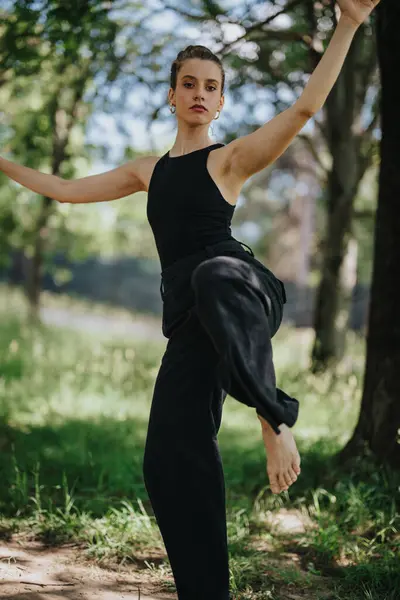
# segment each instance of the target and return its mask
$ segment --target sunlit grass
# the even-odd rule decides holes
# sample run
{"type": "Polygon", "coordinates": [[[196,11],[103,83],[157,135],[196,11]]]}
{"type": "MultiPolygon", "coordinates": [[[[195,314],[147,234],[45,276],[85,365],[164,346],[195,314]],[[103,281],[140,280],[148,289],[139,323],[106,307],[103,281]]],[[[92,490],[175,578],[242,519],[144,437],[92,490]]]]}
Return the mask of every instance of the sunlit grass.
{"type": "MultiPolygon", "coordinates": [[[[112,339],[60,329],[28,325],[23,300],[14,289],[12,302],[0,297],[0,474],[3,484],[0,489],[0,533],[5,539],[18,529],[47,542],[61,543],[72,538],[84,543],[85,552],[100,562],[141,560],[168,590],[171,573],[168,560],[152,562],[153,555],[162,556],[164,548],[143,483],[142,461],[153,387],[165,346],[164,342],[112,339]]],[[[232,593],[239,600],[283,599],[297,592],[300,598],[325,598],[361,600],[395,600],[394,590],[400,585],[398,564],[400,558],[399,475],[363,457],[350,472],[343,473],[332,458],[349,438],[358,417],[362,387],[365,345],[363,339],[349,333],[348,357],[334,374],[312,375],[308,361],[312,339],[311,331],[282,326],[273,341],[278,386],[299,399],[302,408],[294,430],[302,458],[302,475],[288,492],[275,497],[269,490],[260,426],[254,411],[228,397],[218,440],[225,470],[232,593]]]]}

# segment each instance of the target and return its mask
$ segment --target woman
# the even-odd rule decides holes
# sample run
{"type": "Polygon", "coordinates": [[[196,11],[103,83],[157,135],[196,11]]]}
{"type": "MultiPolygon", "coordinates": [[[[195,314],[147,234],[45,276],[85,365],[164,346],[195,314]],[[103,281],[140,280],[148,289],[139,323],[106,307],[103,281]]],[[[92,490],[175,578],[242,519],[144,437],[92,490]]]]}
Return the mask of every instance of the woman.
{"type": "Polygon", "coordinates": [[[220,60],[204,46],[190,46],[180,53],[172,65],[169,104],[178,121],[178,132],[173,148],[161,158],[152,156],[137,159],[107,173],[70,182],[0,159],[0,169],[13,179],[32,190],[60,201],[77,203],[112,200],[143,190],[148,191],[147,215],[154,235],[162,266],[163,332],[168,341],[154,388],[143,466],[145,483],[167,551],[180,600],[229,600],[229,571],[223,470],[216,437],[220,426],[223,403],[227,394],[255,409],[261,424],[268,462],[268,474],[273,494],[287,490],[300,473],[300,457],[290,429],[298,418],[298,402],[275,387],[271,340],[280,325],[286,296],[283,284],[231,235],[230,223],[241,187],[248,178],[278,158],[305,124],[323,105],[338,76],[356,30],[380,0],[337,0],[342,13],[337,28],[327,50],[300,97],[293,106],[250,134],[236,139],[227,145],[212,142],[208,136],[210,122],[224,107],[224,72],[220,60]]]}

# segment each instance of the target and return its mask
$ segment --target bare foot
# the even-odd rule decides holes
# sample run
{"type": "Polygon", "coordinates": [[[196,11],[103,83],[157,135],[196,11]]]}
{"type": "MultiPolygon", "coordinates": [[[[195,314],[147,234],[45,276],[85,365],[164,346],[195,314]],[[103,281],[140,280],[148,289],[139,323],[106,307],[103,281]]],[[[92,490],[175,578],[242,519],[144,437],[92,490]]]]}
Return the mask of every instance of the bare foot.
{"type": "Polygon", "coordinates": [[[287,490],[296,480],[301,471],[300,466],[301,459],[291,430],[286,424],[282,423],[279,427],[281,434],[277,435],[268,422],[267,422],[259,416],[262,426],[262,433],[267,456],[267,471],[269,478],[272,492],[276,494],[287,490]]]}

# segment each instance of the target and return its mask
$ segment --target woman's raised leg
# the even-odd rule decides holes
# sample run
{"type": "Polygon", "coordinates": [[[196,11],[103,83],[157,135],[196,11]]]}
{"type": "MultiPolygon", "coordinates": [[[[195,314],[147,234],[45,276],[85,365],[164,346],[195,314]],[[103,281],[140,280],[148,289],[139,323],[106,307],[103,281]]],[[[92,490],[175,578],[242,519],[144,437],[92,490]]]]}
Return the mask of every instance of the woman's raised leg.
{"type": "Polygon", "coordinates": [[[283,422],[292,427],[298,417],[298,401],[288,396],[281,391],[277,392],[271,339],[280,325],[282,317],[282,310],[272,286],[267,280],[267,276],[260,276],[254,267],[246,261],[232,256],[216,256],[202,262],[192,273],[191,283],[195,296],[195,311],[201,323],[209,335],[220,358],[220,369],[224,389],[242,403],[255,407],[258,414],[268,420],[275,431],[279,434],[278,426],[283,422]]]}
{"type": "Polygon", "coordinates": [[[271,339],[281,324],[283,307],[271,276],[256,267],[251,256],[244,259],[233,256],[218,255],[208,259],[199,264],[192,273],[191,282],[195,297],[195,311],[219,355],[219,371],[223,388],[233,397],[245,404],[254,407],[256,411],[266,422],[270,431],[262,429],[264,437],[268,442],[268,472],[273,492],[277,493],[295,481],[300,470],[300,458],[290,428],[297,421],[299,402],[276,388],[276,382],[271,339]]]}

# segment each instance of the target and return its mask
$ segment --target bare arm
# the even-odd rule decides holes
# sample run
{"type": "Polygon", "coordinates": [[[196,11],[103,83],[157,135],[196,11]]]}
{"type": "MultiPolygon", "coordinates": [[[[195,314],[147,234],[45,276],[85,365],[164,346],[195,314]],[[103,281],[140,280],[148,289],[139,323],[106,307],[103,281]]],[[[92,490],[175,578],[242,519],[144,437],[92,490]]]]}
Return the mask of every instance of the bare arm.
{"type": "Polygon", "coordinates": [[[27,188],[35,192],[62,202],[63,200],[65,188],[64,187],[65,180],[57,176],[40,172],[28,167],[15,163],[0,156],[0,170],[10,178],[27,188]]]}
{"type": "Polygon", "coordinates": [[[359,15],[360,20],[365,19],[379,0],[339,0],[342,9],[348,8],[347,14],[342,14],[328,47],[315,70],[312,74],[299,99],[290,107],[250,134],[239,138],[232,142],[230,168],[245,180],[252,175],[274,162],[288,147],[310,118],[322,108],[340,73],[354,36],[361,22],[355,21],[359,15]]]}
{"type": "Polygon", "coordinates": [[[138,169],[140,158],[130,161],[121,166],[102,174],[90,176],[75,180],[66,180],[55,175],[43,173],[28,167],[12,162],[0,157],[0,169],[9,177],[32,191],[60,202],[75,203],[101,202],[121,198],[146,189],[138,173],[138,169]]]}
{"type": "Polygon", "coordinates": [[[139,164],[146,158],[139,158],[130,161],[123,165],[107,172],[101,174],[89,176],[76,180],[64,181],[64,198],[63,202],[72,203],[85,203],[106,201],[118,199],[146,189],[139,175],[139,164]]]}

